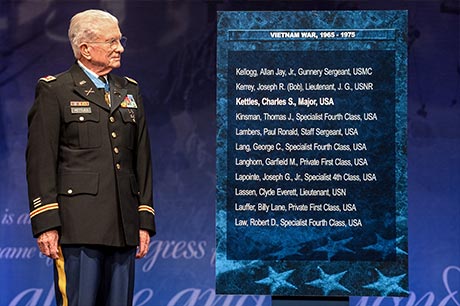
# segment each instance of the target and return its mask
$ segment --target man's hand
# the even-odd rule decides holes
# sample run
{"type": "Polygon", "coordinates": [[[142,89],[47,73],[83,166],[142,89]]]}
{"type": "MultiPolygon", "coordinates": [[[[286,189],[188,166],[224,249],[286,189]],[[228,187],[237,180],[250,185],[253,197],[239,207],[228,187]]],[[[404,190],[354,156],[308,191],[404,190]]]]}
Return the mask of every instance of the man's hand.
{"type": "Polygon", "coordinates": [[[58,259],[59,257],[58,245],[59,235],[57,230],[51,230],[41,234],[37,239],[38,246],[40,250],[44,255],[53,259],[58,259]]]}
{"type": "Polygon", "coordinates": [[[140,240],[136,256],[136,258],[143,258],[147,253],[149,249],[150,237],[148,231],[144,230],[140,230],[139,233],[139,240],[140,240]]]}

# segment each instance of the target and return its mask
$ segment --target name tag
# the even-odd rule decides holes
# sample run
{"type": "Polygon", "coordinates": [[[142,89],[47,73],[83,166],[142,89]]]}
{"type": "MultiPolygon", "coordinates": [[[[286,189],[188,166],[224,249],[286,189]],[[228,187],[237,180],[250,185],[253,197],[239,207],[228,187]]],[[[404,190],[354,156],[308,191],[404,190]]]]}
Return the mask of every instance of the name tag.
{"type": "Polygon", "coordinates": [[[74,114],[88,114],[92,112],[91,109],[91,107],[71,107],[71,113],[74,114]]]}

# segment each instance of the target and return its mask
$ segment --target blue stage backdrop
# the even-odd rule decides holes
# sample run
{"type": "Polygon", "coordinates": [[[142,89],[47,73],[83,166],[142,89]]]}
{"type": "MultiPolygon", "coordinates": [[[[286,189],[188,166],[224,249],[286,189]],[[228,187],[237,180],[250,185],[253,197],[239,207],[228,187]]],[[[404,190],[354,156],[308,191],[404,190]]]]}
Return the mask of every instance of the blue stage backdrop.
{"type": "Polygon", "coordinates": [[[129,39],[119,74],[132,77],[140,83],[148,113],[154,164],[154,181],[158,234],[152,241],[149,256],[137,262],[135,296],[135,306],[270,306],[270,296],[215,296],[215,158],[216,140],[215,96],[216,10],[408,10],[409,23],[408,46],[408,104],[409,298],[352,297],[349,305],[364,306],[395,305],[402,306],[441,306],[460,305],[460,245],[457,240],[460,232],[460,129],[459,4],[458,0],[420,1],[285,1],[281,2],[179,1],[4,1],[0,3],[0,157],[2,161],[0,183],[0,306],[54,306],[51,263],[40,255],[30,231],[25,174],[25,150],[27,134],[27,113],[33,101],[35,84],[40,77],[65,71],[74,62],[66,34],[70,17],[77,12],[89,8],[102,8],[119,17],[123,34],[129,39]]]}

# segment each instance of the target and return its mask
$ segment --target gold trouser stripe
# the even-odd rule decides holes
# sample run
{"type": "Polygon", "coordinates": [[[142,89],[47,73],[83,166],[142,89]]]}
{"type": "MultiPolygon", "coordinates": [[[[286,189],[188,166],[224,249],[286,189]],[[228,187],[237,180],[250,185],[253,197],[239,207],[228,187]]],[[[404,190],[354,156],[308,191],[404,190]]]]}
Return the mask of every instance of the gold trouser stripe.
{"type": "Polygon", "coordinates": [[[59,257],[56,261],[55,259],[55,264],[57,269],[58,277],[58,284],[59,290],[61,294],[63,303],[62,306],[68,306],[68,300],[66,292],[66,277],[64,265],[64,258],[61,247],[59,245],[59,257]]]}

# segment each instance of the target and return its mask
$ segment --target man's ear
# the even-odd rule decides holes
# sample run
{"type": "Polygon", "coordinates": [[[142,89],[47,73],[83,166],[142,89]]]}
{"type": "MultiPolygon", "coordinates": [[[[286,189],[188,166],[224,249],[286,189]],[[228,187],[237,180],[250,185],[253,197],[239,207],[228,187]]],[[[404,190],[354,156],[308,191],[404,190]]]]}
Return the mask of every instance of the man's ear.
{"type": "Polygon", "coordinates": [[[85,43],[84,43],[80,45],[80,52],[81,56],[85,58],[87,60],[91,60],[90,47],[85,43]]]}

